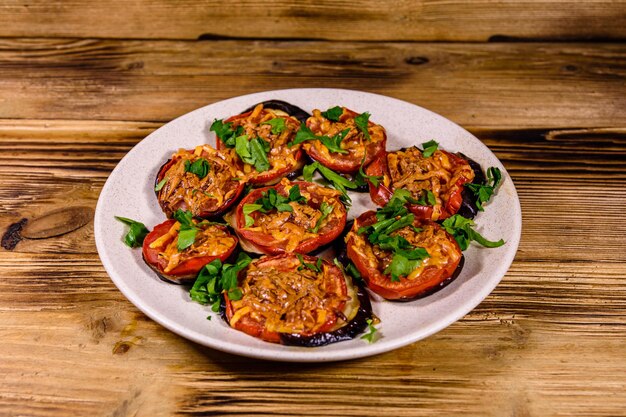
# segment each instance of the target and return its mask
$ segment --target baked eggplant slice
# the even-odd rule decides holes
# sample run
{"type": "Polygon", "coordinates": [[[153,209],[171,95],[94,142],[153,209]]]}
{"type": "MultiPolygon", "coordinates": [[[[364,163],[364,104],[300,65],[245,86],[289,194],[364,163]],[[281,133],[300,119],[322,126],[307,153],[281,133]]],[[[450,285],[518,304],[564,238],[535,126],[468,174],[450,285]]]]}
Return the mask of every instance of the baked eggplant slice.
{"type": "Polygon", "coordinates": [[[308,254],[336,239],[343,231],[347,216],[346,208],[340,199],[341,192],[314,183],[301,181],[291,182],[285,178],[277,185],[253,190],[242,199],[235,209],[230,221],[241,241],[242,246],[246,251],[265,254],[297,253],[308,254]]]}
{"type": "Polygon", "coordinates": [[[244,189],[245,183],[242,170],[243,164],[228,152],[221,152],[207,145],[201,145],[192,150],[181,149],[176,153],[162,166],[157,175],[155,183],[155,190],[160,207],[169,219],[178,209],[190,211],[197,218],[215,218],[225,213],[238,198],[244,189]]]}
{"type": "Polygon", "coordinates": [[[283,110],[294,111],[299,118],[303,116],[301,109],[283,102],[270,101],[267,108],[264,103],[260,103],[250,110],[223,120],[215,120],[212,124],[210,129],[216,133],[218,149],[232,154],[242,162],[245,181],[254,186],[273,184],[277,182],[283,177],[299,172],[304,164],[304,157],[300,146],[289,146],[301,124],[297,118],[283,110]]]}
{"type": "Polygon", "coordinates": [[[216,259],[225,261],[237,247],[238,239],[228,231],[227,226],[205,221],[199,222],[192,219],[189,213],[186,226],[174,219],[167,220],[158,225],[145,237],[142,248],[142,253],[144,261],[158,276],[166,281],[179,284],[184,283],[191,283],[195,280],[198,273],[204,266],[216,259]],[[184,234],[181,239],[181,226],[184,234]],[[188,230],[195,229],[195,233],[188,230]],[[189,246],[182,248],[191,242],[189,246]]]}
{"type": "Polygon", "coordinates": [[[223,316],[231,327],[266,341],[281,344],[313,347],[350,339],[363,332],[367,326],[367,320],[372,318],[371,306],[364,291],[353,284],[352,280],[337,266],[325,260],[306,255],[292,254],[285,254],[277,256],[263,257],[252,261],[247,268],[239,272],[238,281],[241,297],[233,301],[225,294],[223,316]]]}

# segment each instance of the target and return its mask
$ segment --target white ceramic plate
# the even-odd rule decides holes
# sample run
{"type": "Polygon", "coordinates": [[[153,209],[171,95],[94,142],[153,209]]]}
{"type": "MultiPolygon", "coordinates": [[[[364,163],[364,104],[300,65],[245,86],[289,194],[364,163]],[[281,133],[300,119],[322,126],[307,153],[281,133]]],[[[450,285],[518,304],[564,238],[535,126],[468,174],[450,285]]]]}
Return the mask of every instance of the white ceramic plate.
{"type": "MultiPolygon", "coordinates": [[[[424,338],[444,328],[467,314],[489,294],[503,277],[514,258],[521,234],[521,209],[514,185],[500,162],[486,146],[471,134],[452,122],[430,111],[403,101],[371,93],[334,89],[293,89],[257,93],[230,99],[209,105],[187,114],[163,126],[136,145],[120,162],[110,175],[100,195],[95,216],[95,239],[102,263],[115,284],[130,301],[148,316],[170,330],[197,343],[230,353],[269,360],[311,362],[342,360],[369,356],[401,347],[424,338]],[[161,281],[142,261],[140,249],[131,250],[122,243],[125,226],[114,219],[114,215],[128,217],[144,223],[149,229],[166,218],[159,208],[153,189],[155,176],[163,163],[179,148],[191,148],[202,143],[215,144],[215,135],[208,130],[212,121],[234,115],[259,102],[270,99],[285,100],[308,111],[342,105],[358,112],[370,111],[371,120],[386,127],[388,137],[387,148],[392,150],[436,139],[442,148],[454,152],[460,151],[476,161],[484,168],[496,166],[502,170],[504,181],[495,197],[475,220],[481,233],[490,240],[505,239],[506,245],[496,249],[485,249],[474,244],[465,252],[466,260],[461,275],[441,291],[422,299],[406,303],[393,303],[373,296],[373,311],[381,320],[378,329],[381,337],[372,345],[359,338],[316,348],[282,346],[261,341],[231,328],[209,309],[190,300],[186,288],[161,281]]],[[[355,217],[365,210],[375,208],[367,193],[354,194],[350,217],[355,217]]]]}

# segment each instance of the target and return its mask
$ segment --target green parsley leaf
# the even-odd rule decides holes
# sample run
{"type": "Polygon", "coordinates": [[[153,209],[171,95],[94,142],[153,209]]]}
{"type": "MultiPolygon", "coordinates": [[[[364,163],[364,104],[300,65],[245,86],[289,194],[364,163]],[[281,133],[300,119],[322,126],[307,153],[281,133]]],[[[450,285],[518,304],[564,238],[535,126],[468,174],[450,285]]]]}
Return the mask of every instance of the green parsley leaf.
{"type": "Polygon", "coordinates": [[[487,171],[487,180],[488,184],[484,185],[478,184],[465,184],[465,187],[471,190],[477,198],[476,201],[476,206],[480,211],[484,211],[483,204],[489,201],[495,192],[495,190],[502,181],[502,175],[500,169],[496,167],[490,167],[487,171]]]}
{"type": "Polygon", "coordinates": [[[356,183],[340,175],[316,161],[309,165],[306,165],[303,169],[303,176],[306,181],[312,181],[313,174],[317,169],[324,178],[330,182],[333,187],[342,193],[342,197],[344,202],[350,203],[351,200],[348,195],[346,189],[355,189],[358,187],[356,183]]]}
{"type": "Polygon", "coordinates": [[[283,118],[278,117],[261,123],[261,125],[266,124],[267,124],[271,126],[271,133],[275,135],[277,135],[281,133],[287,129],[286,123],[284,118],[283,118]]]}
{"type": "Polygon", "coordinates": [[[178,221],[181,225],[179,231],[177,247],[180,252],[187,248],[191,246],[195,241],[198,230],[196,226],[193,221],[193,216],[191,212],[178,209],[173,215],[174,219],[178,221]]]}
{"type": "Polygon", "coordinates": [[[422,153],[425,158],[432,156],[432,155],[438,148],[438,144],[435,140],[431,140],[422,144],[423,149],[424,149],[422,153]]]}
{"type": "Polygon", "coordinates": [[[161,190],[166,183],[167,183],[168,179],[169,178],[165,177],[156,185],[154,190],[157,192],[161,190]]]}
{"type": "Polygon", "coordinates": [[[485,238],[479,233],[473,229],[475,222],[458,214],[456,214],[442,221],[442,225],[448,233],[450,233],[456,240],[460,247],[463,251],[467,249],[471,241],[475,241],[485,247],[492,248],[503,246],[505,242],[501,239],[498,241],[490,241],[485,238]]]}
{"type": "Polygon", "coordinates": [[[416,247],[410,250],[396,250],[393,255],[392,261],[384,271],[385,275],[391,273],[391,281],[398,282],[401,276],[407,276],[422,263],[423,260],[429,257],[428,253],[424,248],[416,247]]]}
{"type": "Polygon", "coordinates": [[[422,194],[420,197],[415,203],[416,204],[424,206],[433,206],[437,203],[435,195],[429,190],[424,189],[422,194]]]}
{"type": "Polygon", "coordinates": [[[345,129],[338,134],[332,137],[315,135],[305,124],[301,124],[300,130],[299,128],[294,139],[289,145],[290,147],[309,140],[318,140],[331,152],[336,153],[347,154],[348,152],[340,147],[341,142],[346,136],[350,132],[350,128],[345,129]]]}
{"type": "Polygon", "coordinates": [[[118,216],[114,216],[117,220],[129,226],[129,230],[123,239],[124,243],[128,246],[132,248],[138,247],[142,246],[144,240],[149,231],[143,223],[135,221],[131,219],[123,217],[118,216]]]}
{"type": "Polygon", "coordinates": [[[371,343],[375,342],[376,335],[378,330],[373,326],[373,320],[371,319],[367,319],[366,321],[368,329],[367,328],[367,333],[362,336],[361,335],[361,339],[365,340],[369,343],[371,344],[371,343]]]}
{"type": "Polygon", "coordinates": [[[322,214],[320,217],[316,222],[315,226],[311,229],[310,230],[311,233],[317,233],[323,222],[333,210],[333,206],[323,201],[320,206],[319,209],[322,214]]]}
{"type": "Polygon", "coordinates": [[[330,108],[325,112],[321,112],[322,116],[331,121],[339,122],[340,117],[343,113],[343,109],[339,106],[337,106],[330,108]]]}
{"type": "Polygon", "coordinates": [[[185,160],[185,164],[184,171],[189,172],[196,175],[201,179],[207,176],[210,169],[210,165],[208,161],[203,158],[199,158],[192,163],[188,160],[185,160]]]}
{"type": "Polygon", "coordinates": [[[362,277],[359,271],[356,267],[352,262],[348,262],[348,263],[345,268],[346,272],[350,275],[355,279],[361,281],[362,277]]]}
{"type": "Polygon", "coordinates": [[[260,210],[263,206],[260,204],[243,204],[243,209],[245,225],[246,228],[253,226],[254,222],[254,219],[250,214],[255,211],[260,210]]]}
{"type": "Polygon", "coordinates": [[[235,140],[235,149],[240,158],[243,162],[254,166],[258,172],[263,172],[269,170],[270,166],[267,156],[267,152],[269,149],[269,144],[262,139],[258,138],[253,138],[248,141],[248,135],[240,135],[235,140]]]}
{"type": "MultiPolygon", "coordinates": [[[[224,264],[222,268],[220,283],[222,289],[229,292],[229,297],[233,289],[237,288],[237,277],[239,272],[245,268],[251,263],[252,259],[245,252],[241,252],[238,256],[237,261],[233,264],[224,264]]],[[[238,295],[236,292],[232,294],[236,297],[238,295]]]]}
{"type": "Polygon", "coordinates": [[[243,295],[241,289],[237,287],[237,276],[239,272],[250,264],[251,258],[246,254],[241,252],[235,264],[224,264],[218,259],[214,260],[201,269],[190,291],[190,296],[192,300],[204,305],[211,304],[211,309],[215,312],[219,311],[219,306],[222,299],[222,293],[227,292],[230,299],[235,300],[241,299],[243,295]]]}
{"type": "Polygon", "coordinates": [[[317,258],[317,260],[315,264],[309,263],[305,261],[302,255],[297,253],[296,255],[301,264],[302,265],[297,268],[299,271],[306,268],[314,272],[318,273],[322,272],[322,260],[321,258],[317,258]]]}
{"type": "Polygon", "coordinates": [[[357,127],[363,134],[366,139],[369,140],[371,139],[368,128],[370,113],[368,112],[364,112],[355,118],[355,123],[357,127]]]}
{"type": "MultiPolygon", "coordinates": [[[[246,206],[251,206],[247,209],[254,211],[258,210],[265,213],[275,209],[279,212],[293,212],[293,207],[288,203],[292,202],[296,202],[304,205],[307,201],[305,197],[301,195],[299,185],[295,185],[290,188],[287,198],[280,194],[273,188],[263,192],[261,198],[257,199],[254,204],[244,204],[244,215],[246,211],[246,206]]],[[[246,225],[249,221],[246,217],[246,225]]]]}
{"type": "Polygon", "coordinates": [[[354,178],[355,183],[359,186],[363,186],[368,185],[367,181],[371,182],[374,187],[378,187],[379,183],[383,178],[383,176],[372,176],[365,174],[363,169],[365,161],[365,155],[362,160],[358,171],[354,178]]]}
{"type": "Polygon", "coordinates": [[[215,132],[217,136],[227,147],[231,148],[235,146],[235,138],[242,135],[244,131],[243,127],[239,126],[235,129],[232,128],[232,122],[227,123],[223,123],[223,120],[215,119],[210,127],[210,131],[215,132]]]}

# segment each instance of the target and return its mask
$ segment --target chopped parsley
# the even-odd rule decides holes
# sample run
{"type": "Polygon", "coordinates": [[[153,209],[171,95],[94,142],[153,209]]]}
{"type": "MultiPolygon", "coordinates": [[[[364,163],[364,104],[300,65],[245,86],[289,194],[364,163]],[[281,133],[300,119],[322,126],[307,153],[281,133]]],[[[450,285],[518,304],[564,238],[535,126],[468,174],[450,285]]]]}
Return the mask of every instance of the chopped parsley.
{"type": "Polygon", "coordinates": [[[475,222],[458,214],[456,214],[442,221],[442,225],[448,233],[450,233],[455,239],[463,251],[467,249],[471,241],[475,241],[484,247],[493,248],[502,246],[505,242],[501,239],[498,241],[490,241],[485,238],[479,233],[473,229],[475,222]]]}
{"type": "Polygon", "coordinates": [[[167,177],[164,177],[161,181],[157,183],[154,189],[157,192],[161,190],[164,186],[167,183],[168,179],[167,177]]]}
{"type": "Polygon", "coordinates": [[[340,117],[343,113],[343,109],[339,106],[337,106],[330,108],[325,112],[321,112],[322,116],[331,121],[339,122],[340,117]]]}
{"type": "Polygon", "coordinates": [[[367,185],[367,181],[371,182],[374,187],[378,187],[379,183],[383,178],[383,176],[372,176],[365,174],[363,169],[365,161],[365,155],[361,162],[359,169],[354,178],[355,183],[359,186],[363,186],[367,185]]]}
{"type": "Polygon", "coordinates": [[[258,172],[263,172],[270,169],[270,164],[267,155],[270,149],[270,144],[261,138],[256,137],[248,140],[248,135],[243,135],[235,137],[235,151],[243,162],[254,166],[258,172]]]}
{"type": "Polygon", "coordinates": [[[306,268],[314,272],[318,273],[322,272],[322,260],[321,258],[317,258],[317,260],[315,264],[311,263],[307,263],[304,259],[302,255],[297,253],[296,255],[301,264],[296,270],[300,271],[306,268]]]}
{"type": "Polygon", "coordinates": [[[185,160],[184,167],[184,172],[186,173],[188,172],[197,175],[201,179],[207,176],[210,170],[210,165],[208,161],[204,158],[199,158],[192,163],[188,160],[185,160]]]}
{"type": "Polygon", "coordinates": [[[346,154],[349,152],[341,148],[341,142],[351,130],[350,128],[345,129],[332,137],[322,135],[320,136],[314,134],[309,128],[302,124],[300,128],[297,132],[293,141],[289,145],[290,147],[309,140],[319,140],[330,152],[337,153],[346,154]]]}
{"type": "Polygon", "coordinates": [[[435,140],[431,140],[422,144],[423,149],[422,153],[425,158],[432,156],[432,155],[438,148],[438,144],[435,140]]]}
{"type": "Polygon", "coordinates": [[[131,219],[123,217],[118,216],[114,216],[117,220],[129,226],[129,230],[124,237],[123,242],[128,246],[132,248],[138,247],[142,246],[144,240],[149,231],[143,223],[135,221],[131,219]]]}
{"type": "Polygon", "coordinates": [[[483,204],[489,201],[494,193],[496,189],[502,180],[502,175],[500,169],[496,167],[491,167],[487,169],[487,185],[475,184],[465,184],[465,187],[469,189],[473,192],[476,197],[476,206],[480,211],[484,211],[483,204]]]}
{"type": "Polygon", "coordinates": [[[219,259],[215,259],[201,269],[190,291],[190,296],[192,300],[204,305],[211,304],[214,312],[218,311],[222,299],[221,294],[226,291],[230,300],[237,300],[241,299],[243,295],[240,288],[238,288],[237,276],[239,272],[248,266],[252,260],[246,253],[242,252],[239,255],[235,264],[223,264],[219,259]]]}
{"type": "Polygon", "coordinates": [[[357,127],[363,134],[366,139],[369,140],[371,139],[368,128],[368,126],[370,114],[369,112],[365,112],[354,118],[357,127]]]}
{"type": "Polygon", "coordinates": [[[435,195],[431,192],[433,191],[427,190],[425,189],[419,199],[418,198],[414,204],[416,204],[424,206],[432,206],[436,205],[437,201],[435,195]]]}
{"type": "Polygon", "coordinates": [[[287,129],[286,123],[284,118],[283,118],[278,117],[261,123],[261,125],[267,124],[271,126],[271,130],[270,130],[272,134],[277,135],[281,133],[287,129]]]}
{"type": "Polygon", "coordinates": [[[215,119],[210,127],[210,131],[215,132],[218,137],[227,147],[231,148],[235,146],[235,141],[236,137],[241,136],[244,132],[243,126],[239,126],[235,129],[232,128],[232,122],[225,123],[221,120],[215,119]]]}
{"type": "Polygon", "coordinates": [[[180,224],[180,228],[178,238],[177,247],[180,252],[187,248],[191,246],[195,241],[198,230],[197,226],[193,223],[193,216],[191,212],[178,209],[173,215],[174,219],[176,219],[180,224]]]}
{"type": "Polygon", "coordinates": [[[311,229],[310,230],[311,233],[317,233],[323,222],[333,210],[333,206],[329,204],[324,201],[325,202],[322,202],[319,208],[320,212],[322,213],[320,217],[316,222],[315,226],[311,229]]]}
{"type": "Polygon", "coordinates": [[[278,212],[293,212],[293,207],[288,203],[295,202],[302,204],[306,204],[307,201],[305,197],[301,195],[299,185],[294,185],[289,190],[288,196],[286,197],[280,194],[273,188],[263,192],[261,198],[257,199],[254,204],[244,204],[243,208],[245,227],[250,227],[254,224],[254,220],[250,215],[252,212],[259,211],[266,214],[275,208],[278,212]]]}
{"type": "Polygon", "coordinates": [[[362,337],[361,335],[361,339],[365,340],[369,343],[371,343],[375,342],[378,330],[374,327],[372,319],[368,319],[366,320],[367,326],[367,333],[365,333],[362,337]]]}
{"type": "Polygon", "coordinates": [[[307,181],[311,182],[315,171],[319,171],[322,176],[331,183],[333,187],[342,193],[342,200],[348,204],[351,200],[346,189],[355,189],[358,187],[356,183],[340,175],[316,161],[311,164],[307,165],[303,168],[303,178],[307,181]]]}

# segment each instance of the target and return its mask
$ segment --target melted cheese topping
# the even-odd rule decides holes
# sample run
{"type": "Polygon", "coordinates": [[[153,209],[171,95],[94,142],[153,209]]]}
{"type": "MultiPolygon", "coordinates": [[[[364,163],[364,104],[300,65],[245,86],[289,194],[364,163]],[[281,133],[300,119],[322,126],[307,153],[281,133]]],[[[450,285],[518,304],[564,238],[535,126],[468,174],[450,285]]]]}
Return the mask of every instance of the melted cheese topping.
{"type": "MultiPolygon", "coordinates": [[[[328,228],[344,215],[345,208],[339,199],[340,193],[335,190],[315,185],[305,188],[301,188],[299,193],[307,199],[307,204],[292,202],[288,203],[293,208],[293,212],[278,212],[274,210],[267,213],[256,212],[252,214],[255,219],[254,225],[245,229],[270,235],[274,240],[266,244],[277,245],[286,243],[285,248],[286,252],[293,252],[299,244],[309,239],[313,239],[326,232],[328,228]],[[332,207],[332,211],[321,223],[316,234],[310,231],[316,227],[318,220],[322,217],[322,213],[318,208],[324,201],[332,207]]],[[[280,192],[283,196],[287,196],[293,185],[286,179],[282,179],[280,184],[284,186],[284,191],[280,192]]]]}
{"type": "Polygon", "coordinates": [[[403,151],[399,151],[388,153],[387,158],[391,180],[391,184],[384,184],[395,189],[405,189],[411,192],[413,198],[419,199],[424,190],[430,190],[436,198],[436,203],[433,207],[433,220],[437,220],[441,216],[442,208],[447,202],[453,188],[458,187],[457,182],[463,177],[473,181],[475,174],[468,162],[461,165],[453,163],[445,152],[438,150],[426,159],[418,148],[413,147],[403,151]]]}
{"type": "Polygon", "coordinates": [[[369,140],[365,139],[363,133],[357,128],[354,117],[341,117],[342,121],[336,122],[328,120],[322,115],[320,110],[314,109],[312,117],[307,120],[307,124],[312,131],[316,134],[332,137],[340,133],[346,129],[351,129],[343,139],[340,144],[341,149],[345,150],[349,154],[331,153],[321,142],[317,140],[304,142],[303,146],[306,151],[312,146],[315,146],[317,152],[321,154],[328,160],[334,158],[347,160],[361,162],[366,155],[367,146],[384,140],[385,136],[385,129],[381,126],[376,124],[370,123],[368,129],[370,136],[369,140]]]}
{"type": "MultiPolygon", "coordinates": [[[[433,223],[421,224],[415,221],[414,226],[418,227],[422,230],[419,233],[409,226],[399,229],[391,233],[391,236],[400,236],[406,239],[412,246],[425,248],[430,256],[422,261],[406,278],[410,280],[416,279],[423,273],[426,268],[431,267],[440,268],[457,261],[461,257],[461,253],[455,244],[449,237],[445,230],[433,223]]],[[[381,272],[385,270],[390,264],[393,258],[393,252],[381,249],[378,245],[371,245],[367,239],[365,233],[360,235],[353,231],[350,231],[345,240],[353,239],[354,244],[353,249],[361,255],[363,259],[367,259],[368,266],[381,272]]],[[[355,224],[355,231],[362,225],[355,224]]]]}
{"type": "MultiPolygon", "coordinates": [[[[244,316],[249,315],[251,319],[262,324],[269,331],[283,333],[296,333],[300,334],[313,333],[326,323],[329,318],[336,316],[347,320],[342,310],[342,306],[353,297],[357,298],[355,294],[342,295],[339,289],[334,288],[327,266],[323,264],[323,272],[319,273],[303,268],[298,272],[299,261],[295,260],[283,260],[290,266],[282,265],[280,269],[273,266],[257,267],[258,262],[251,263],[240,286],[243,296],[239,301],[232,301],[234,313],[230,320],[231,327],[244,316]]],[[[350,311],[355,309],[351,306],[350,311]]]]}
{"type": "Polygon", "coordinates": [[[217,211],[226,202],[234,197],[240,184],[243,180],[243,173],[236,168],[237,164],[229,154],[220,152],[207,145],[196,147],[192,153],[182,148],[171,158],[175,161],[163,176],[168,180],[159,193],[158,197],[165,210],[173,213],[178,209],[189,210],[195,215],[207,212],[217,211]],[[204,178],[200,178],[195,174],[185,171],[186,162],[192,163],[201,158],[207,159],[210,167],[208,173],[204,178]]]}
{"type": "MultiPolygon", "coordinates": [[[[232,122],[232,128],[235,129],[241,125],[249,139],[257,137],[262,139],[270,144],[270,150],[267,156],[270,164],[270,170],[261,173],[265,175],[281,171],[287,168],[294,168],[300,163],[296,160],[295,155],[299,149],[299,144],[289,148],[288,143],[292,141],[300,125],[298,120],[279,110],[267,109],[263,108],[263,104],[258,104],[248,116],[244,118],[235,118],[232,122]],[[276,118],[281,118],[285,120],[286,129],[278,134],[273,134],[271,125],[263,123],[276,118]]],[[[244,172],[248,178],[253,178],[259,175],[253,165],[248,164],[244,164],[244,172]]],[[[234,148],[230,151],[236,156],[234,148]]]]}
{"type": "Polygon", "coordinates": [[[226,231],[214,225],[200,225],[196,237],[195,242],[189,247],[183,250],[182,252],[178,250],[178,239],[180,227],[180,222],[175,222],[167,233],[158,238],[149,245],[151,249],[159,249],[158,257],[167,262],[164,272],[168,273],[182,263],[190,259],[198,257],[218,257],[227,252],[236,244],[236,239],[226,231]]]}

